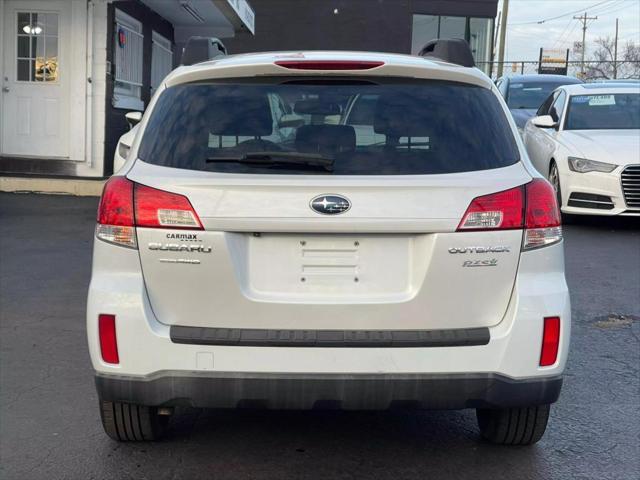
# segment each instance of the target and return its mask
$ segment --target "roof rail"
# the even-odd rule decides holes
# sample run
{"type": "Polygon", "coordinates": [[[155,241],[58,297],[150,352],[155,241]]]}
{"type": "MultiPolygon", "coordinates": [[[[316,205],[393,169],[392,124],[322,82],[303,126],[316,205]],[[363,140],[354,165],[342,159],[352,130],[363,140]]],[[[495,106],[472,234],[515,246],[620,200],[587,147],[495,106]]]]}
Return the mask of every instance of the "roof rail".
{"type": "Polygon", "coordinates": [[[181,64],[187,66],[206,61],[211,60],[216,57],[227,55],[227,50],[222,41],[217,38],[212,37],[192,36],[187,41],[182,53],[181,64]]]}
{"type": "Polygon", "coordinates": [[[460,65],[466,67],[475,67],[475,63],[471,49],[468,42],[462,39],[437,39],[429,42],[425,45],[419,53],[419,56],[438,59],[446,62],[460,65]]]}

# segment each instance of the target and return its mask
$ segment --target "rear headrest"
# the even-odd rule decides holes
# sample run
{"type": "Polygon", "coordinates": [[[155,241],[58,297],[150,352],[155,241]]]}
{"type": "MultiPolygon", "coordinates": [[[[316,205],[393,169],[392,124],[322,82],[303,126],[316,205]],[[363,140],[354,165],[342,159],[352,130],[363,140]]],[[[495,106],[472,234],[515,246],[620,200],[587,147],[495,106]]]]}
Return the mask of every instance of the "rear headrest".
{"type": "Polygon", "coordinates": [[[403,95],[399,93],[386,96],[381,96],[377,102],[374,117],[374,131],[378,134],[383,134],[392,137],[412,137],[432,135],[438,116],[435,110],[436,104],[422,98],[418,98],[414,95],[403,95]]]}
{"type": "Polygon", "coordinates": [[[305,125],[298,128],[296,132],[295,146],[298,151],[308,153],[313,153],[334,154],[342,152],[355,150],[356,142],[355,130],[352,126],[323,124],[321,125],[305,125]]]}
{"type": "Polygon", "coordinates": [[[273,121],[268,100],[264,93],[256,93],[255,95],[245,94],[239,96],[221,97],[215,96],[207,101],[206,107],[208,114],[207,128],[211,134],[223,136],[268,136],[272,134],[273,128],[273,121]]]}

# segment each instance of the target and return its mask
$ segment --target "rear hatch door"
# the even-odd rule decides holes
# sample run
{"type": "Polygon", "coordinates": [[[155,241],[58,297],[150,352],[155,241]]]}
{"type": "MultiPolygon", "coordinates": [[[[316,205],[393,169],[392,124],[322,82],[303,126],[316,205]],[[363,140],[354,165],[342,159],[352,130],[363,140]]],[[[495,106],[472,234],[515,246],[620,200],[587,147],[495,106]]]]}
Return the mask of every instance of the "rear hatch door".
{"type": "Polygon", "coordinates": [[[191,172],[161,171],[170,169],[138,163],[130,178],[138,182],[188,196],[206,231],[137,228],[140,254],[149,300],[158,319],[165,324],[211,327],[290,329],[442,329],[490,326],[500,322],[507,307],[516,276],[522,238],[522,230],[455,232],[472,198],[526,183],[531,179],[520,164],[495,171],[420,178],[410,182],[389,178],[369,178],[368,182],[319,178],[315,180],[281,177],[238,179],[192,177],[191,172]],[[350,210],[338,216],[320,215],[310,208],[311,199],[337,193],[352,202],[350,210]]]}
{"type": "Polygon", "coordinates": [[[454,329],[491,326],[500,322],[506,310],[515,280],[523,231],[517,230],[455,232],[473,198],[523,185],[532,179],[522,164],[504,110],[490,89],[441,81],[348,79],[303,80],[295,78],[272,78],[179,85],[163,91],[146,125],[135,163],[127,177],[137,183],[186,196],[202,222],[204,231],[138,227],[139,250],[148,296],[158,320],[169,325],[233,328],[297,329],[454,329]],[[339,213],[322,210],[336,202],[339,213]]]}

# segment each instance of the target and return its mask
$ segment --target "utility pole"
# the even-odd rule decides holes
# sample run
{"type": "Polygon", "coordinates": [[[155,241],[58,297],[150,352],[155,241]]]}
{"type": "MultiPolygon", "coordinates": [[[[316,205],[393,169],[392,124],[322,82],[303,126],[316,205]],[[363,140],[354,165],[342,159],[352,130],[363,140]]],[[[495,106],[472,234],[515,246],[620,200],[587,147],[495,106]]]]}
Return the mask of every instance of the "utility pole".
{"type": "Polygon", "coordinates": [[[500,42],[498,59],[497,76],[499,78],[502,76],[503,72],[504,57],[506,34],[506,31],[508,15],[509,4],[509,0],[503,0],[503,5],[501,25],[500,32],[500,42]]]}
{"type": "Polygon", "coordinates": [[[585,12],[584,15],[578,16],[574,16],[573,18],[581,21],[583,25],[582,29],[583,33],[582,38],[581,75],[583,79],[585,75],[585,62],[586,44],[585,42],[586,38],[587,20],[597,20],[598,18],[597,16],[593,17],[588,17],[587,12],[585,12]]]}
{"type": "Polygon", "coordinates": [[[614,44],[614,48],[613,69],[613,78],[616,79],[617,77],[617,63],[618,41],[618,31],[619,33],[618,24],[619,21],[617,17],[616,19],[615,40],[614,44]]]}

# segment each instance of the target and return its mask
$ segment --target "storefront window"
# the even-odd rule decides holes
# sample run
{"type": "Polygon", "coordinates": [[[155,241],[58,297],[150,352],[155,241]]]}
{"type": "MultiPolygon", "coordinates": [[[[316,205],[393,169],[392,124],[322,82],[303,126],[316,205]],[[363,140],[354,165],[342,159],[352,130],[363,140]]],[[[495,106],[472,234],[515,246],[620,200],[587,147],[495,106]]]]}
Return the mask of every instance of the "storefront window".
{"type": "Polygon", "coordinates": [[[430,15],[413,15],[412,38],[412,46],[411,50],[412,54],[417,54],[424,46],[428,41],[438,38],[439,28],[439,17],[430,15]]]}
{"type": "Polygon", "coordinates": [[[413,18],[412,41],[412,54],[418,54],[425,44],[431,40],[439,39],[463,38],[469,42],[475,59],[481,69],[488,71],[491,59],[493,24],[493,18],[479,18],[452,16],[438,16],[414,14],[413,18]]]}
{"type": "Polygon", "coordinates": [[[466,29],[466,17],[441,16],[440,19],[440,28],[438,38],[445,39],[458,38],[462,38],[466,39],[465,31],[466,29]]]}
{"type": "Polygon", "coordinates": [[[53,13],[19,12],[17,16],[17,81],[38,82],[55,82],[58,78],[59,73],[58,66],[58,15],[53,13]]]}
{"type": "Polygon", "coordinates": [[[493,31],[493,19],[487,18],[469,18],[469,41],[474,58],[478,62],[487,62],[491,60],[492,39],[493,31]]]}

